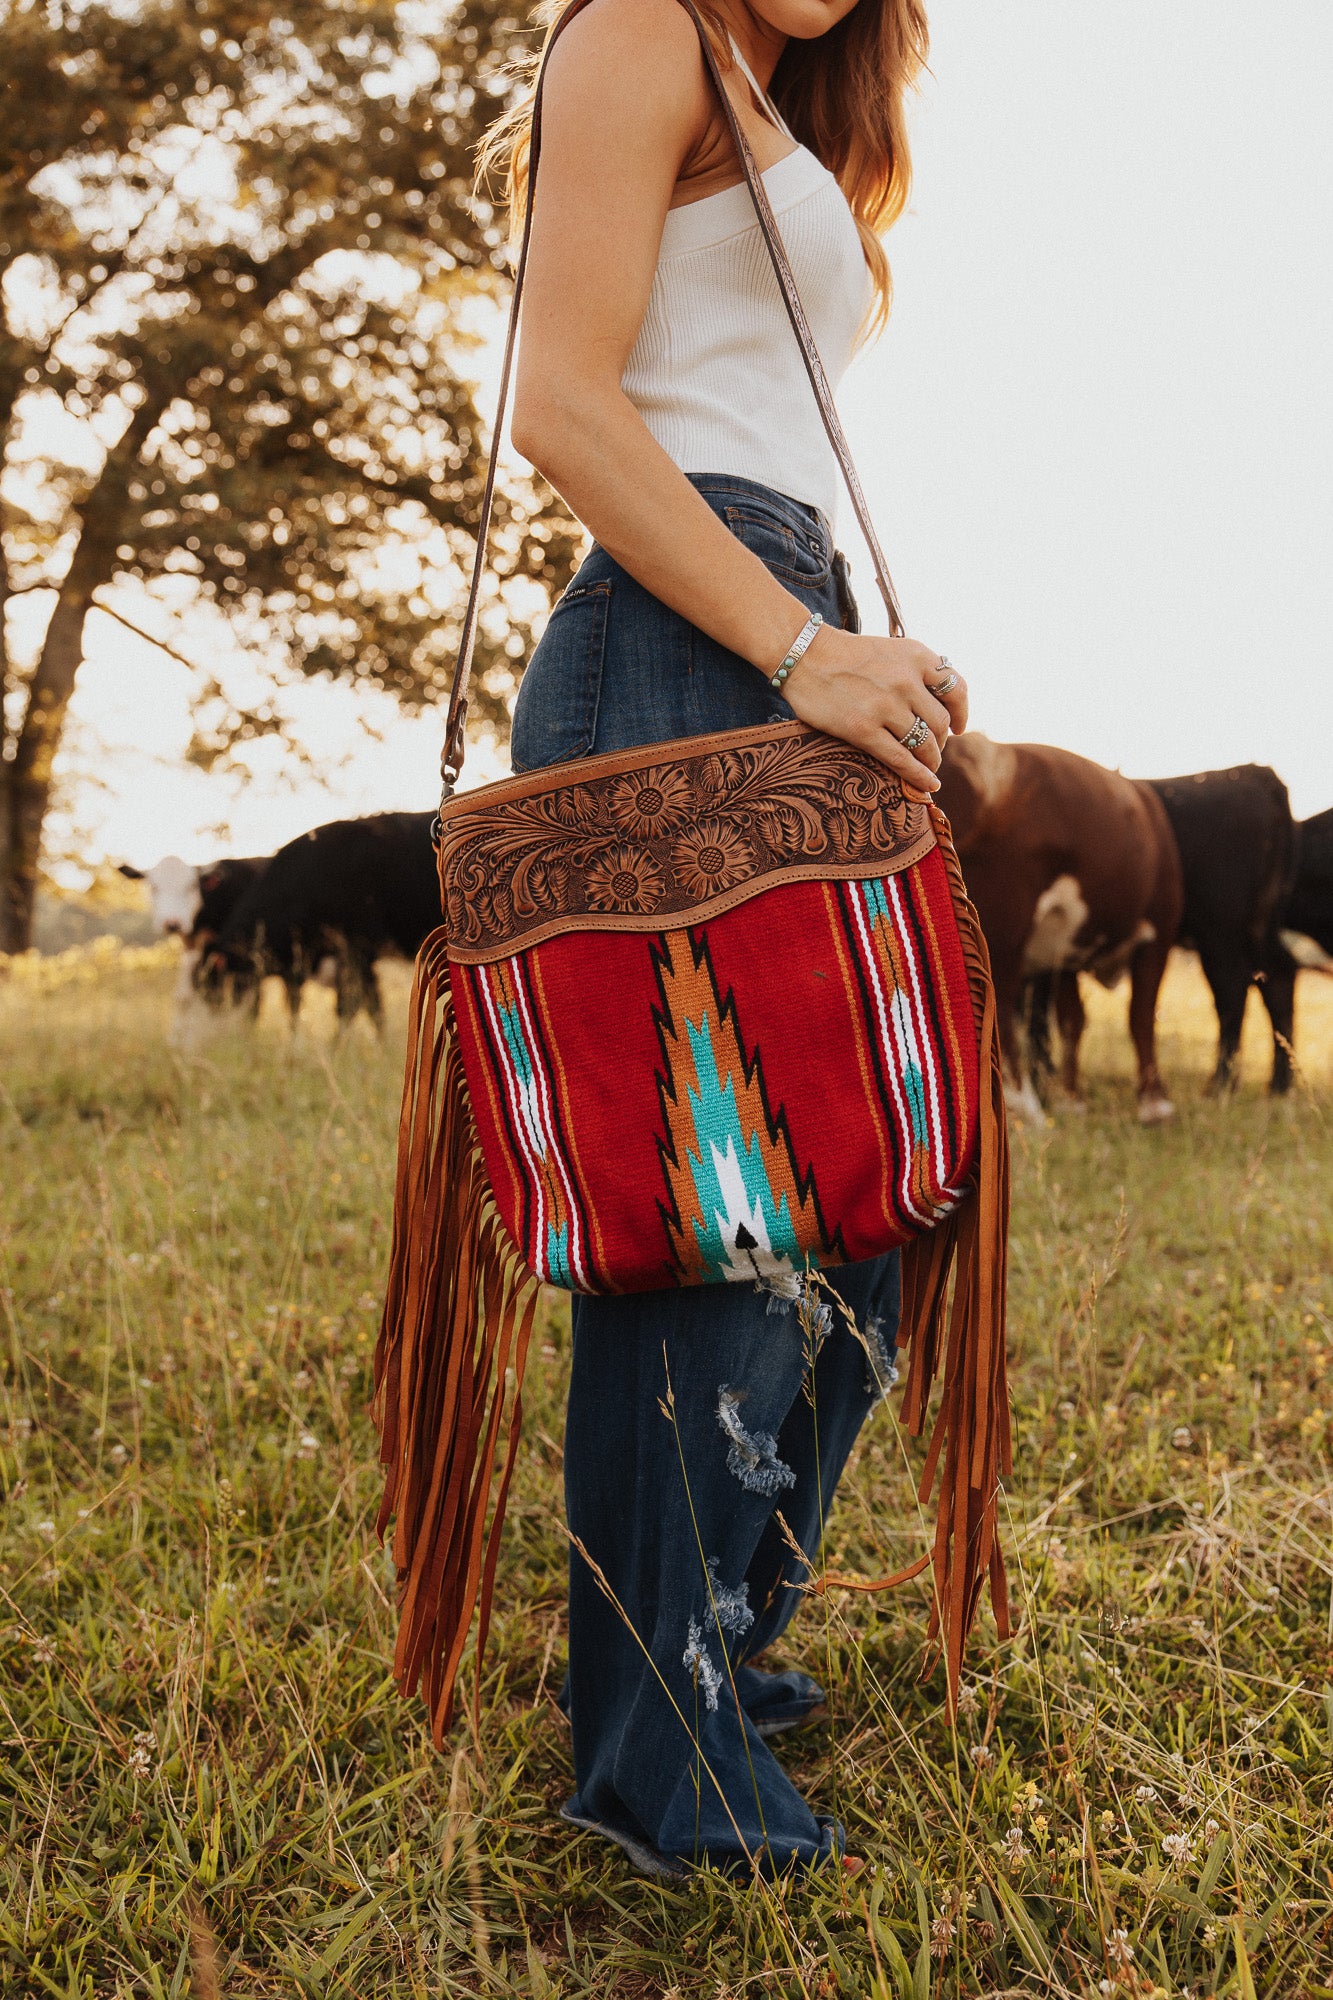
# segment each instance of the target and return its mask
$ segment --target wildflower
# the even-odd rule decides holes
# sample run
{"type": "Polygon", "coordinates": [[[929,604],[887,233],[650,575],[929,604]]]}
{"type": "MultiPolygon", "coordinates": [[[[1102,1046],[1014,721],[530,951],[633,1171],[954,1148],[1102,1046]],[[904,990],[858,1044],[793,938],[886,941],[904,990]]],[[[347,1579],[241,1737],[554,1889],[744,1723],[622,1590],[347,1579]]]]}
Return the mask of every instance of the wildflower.
{"type": "Polygon", "coordinates": [[[1193,1441],[1192,1432],[1188,1426],[1181,1425],[1173,1430],[1171,1441],[1173,1448],[1179,1451],[1188,1451],[1192,1447],[1193,1441]]]}
{"type": "Polygon", "coordinates": [[[1137,1802],[1147,1805],[1156,1802],[1159,1796],[1155,1787],[1145,1783],[1136,1787],[1134,1795],[1137,1802]]]}
{"type": "Polygon", "coordinates": [[[1216,1946],[1218,1939],[1217,1925],[1209,1923],[1203,1927],[1202,1938],[1205,1947],[1210,1949],[1216,1946]]]}
{"type": "Polygon", "coordinates": [[[303,1460],[311,1460],[316,1456],[320,1448],[319,1441],[312,1433],[303,1432],[299,1440],[297,1450],[297,1457],[303,1460]]]}
{"type": "Polygon", "coordinates": [[[979,1696],[975,1686],[968,1684],[960,1689],[957,1700],[957,1707],[960,1715],[969,1716],[977,1712],[979,1705],[979,1696]]]}
{"type": "Polygon", "coordinates": [[[1211,1817],[1206,1821],[1204,1830],[1206,1839],[1211,1843],[1216,1837],[1220,1830],[1219,1824],[1216,1819],[1211,1817]]]}
{"type": "Polygon", "coordinates": [[[1035,1814],[1031,1821],[1031,1827],[1034,1834],[1039,1837],[1044,1835],[1048,1831],[1049,1825],[1048,1817],[1044,1814],[1035,1814]]]}
{"type": "Polygon", "coordinates": [[[998,1933],[996,1927],[987,1920],[982,1919],[974,1921],[971,1927],[972,1937],[978,1950],[986,1951],[992,1948],[997,1940],[998,1933]]]}
{"type": "Polygon", "coordinates": [[[109,1448],[108,1456],[114,1465],[123,1465],[128,1457],[127,1449],[121,1444],[118,1443],[109,1448]]]}
{"type": "Polygon", "coordinates": [[[1125,1929],[1118,1927],[1113,1929],[1104,1941],[1106,1957],[1114,1965],[1127,1968],[1134,1960],[1135,1952],[1125,1929]]]}
{"type": "Polygon", "coordinates": [[[55,1650],[49,1640],[44,1636],[38,1636],[31,1644],[31,1650],[34,1663],[40,1665],[49,1665],[54,1663],[56,1656],[55,1650]]]}
{"type": "Polygon", "coordinates": [[[1029,1857],[1030,1852],[1025,1843],[1022,1826],[1014,1825],[1007,1831],[1002,1843],[1003,1856],[1007,1867],[1013,1872],[1018,1872],[1029,1857]]]}
{"type": "Polygon", "coordinates": [[[1168,1859],[1174,1866],[1183,1866],[1190,1858],[1192,1843],[1188,1835],[1182,1832],[1162,1836],[1162,1848],[1168,1859]]]}
{"type": "Polygon", "coordinates": [[[1066,1400],[1060,1403],[1058,1407],[1058,1415],[1064,1421],[1071,1421],[1077,1415],[1077,1408],[1074,1402],[1066,1400]]]}
{"type": "Polygon", "coordinates": [[[976,1744],[971,1747],[970,1754],[971,1758],[978,1770],[987,1768],[993,1763],[993,1756],[988,1746],[984,1744],[976,1744]]]}
{"type": "Polygon", "coordinates": [[[47,1564],[39,1574],[38,1580],[43,1584],[49,1587],[53,1587],[59,1583],[61,1572],[55,1564],[47,1564]]]}
{"type": "Polygon", "coordinates": [[[156,1748],[156,1740],[152,1732],[140,1731],[134,1733],[132,1750],[128,1762],[128,1768],[132,1777],[145,1780],[151,1777],[153,1773],[152,1753],[156,1748]]]}
{"type": "Polygon", "coordinates": [[[302,1366],[292,1378],[292,1387],[299,1391],[304,1390],[309,1387],[313,1378],[306,1368],[302,1366]]]}
{"type": "Polygon", "coordinates": [[[930,1956],[942,1960],[947,1957],[956,1927],[953,1921],[943,1912],[932,1921],[930,1932],[930,1956]]]}
{"type": "Polygon", "coordinates": [[[49,1540],[55,1538],[55,1522],[45,1519],[34,1524],[36,1533],[49,1540]]]}

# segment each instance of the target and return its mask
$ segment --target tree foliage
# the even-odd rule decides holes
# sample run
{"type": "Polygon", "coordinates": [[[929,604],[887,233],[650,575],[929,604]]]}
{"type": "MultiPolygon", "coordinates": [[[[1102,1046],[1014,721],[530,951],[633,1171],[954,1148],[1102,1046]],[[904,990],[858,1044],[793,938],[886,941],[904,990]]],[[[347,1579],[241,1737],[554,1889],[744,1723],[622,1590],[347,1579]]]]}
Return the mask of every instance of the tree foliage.
{"type": "MultiPolygon", "coordinates": [[[[0,646],[5,722],[0,771],[0,949],[25,944],[51,774],[96,592],[122,579],[194,592],[226,610],[249,643],[271,647],[305,673],[353,676],[413,703],[437,699],[448,674],[486,442],[465,376],[478,296],[493,286],[505,259],[501,221],[472,192],[472,148],[503,102],[523,24],[497,0],[287,0],[145,0],[127,7],[19,0],[0,17],[0,646]],[[15,659],[7,599],[40,588],[53,605],[36,658],[15,659]]],[[[568,575],[576,531],[546,488],[512,479],[501,494],[494,557],[497,582],[527,612],[568,575]]],[[[479,641],[479,701],[501,718],[525,636],[498,618],[479,641]]]]}

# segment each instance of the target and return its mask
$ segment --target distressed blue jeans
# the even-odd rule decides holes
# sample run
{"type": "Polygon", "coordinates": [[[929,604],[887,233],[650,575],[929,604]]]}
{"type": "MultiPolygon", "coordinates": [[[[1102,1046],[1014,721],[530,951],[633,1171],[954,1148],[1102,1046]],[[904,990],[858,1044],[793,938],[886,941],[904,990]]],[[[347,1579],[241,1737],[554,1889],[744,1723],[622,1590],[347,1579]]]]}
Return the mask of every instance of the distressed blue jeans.
{"type": "MultiPolygon", "coordinates": [[[[839,1852],[842,1829],[811,1811],[780,1766],[767,1739],[821,1704],[824,1692],[805,1674],[767,1672],[751,1663],[789,1624],[807,1573],[797,1548],[814,1557],[844,1464],[868,1411],[891,1382],[899,1306],[899,1259],[894,1253],[831,1273],[846,1314],[822,1291],[794,1286],[790,1298],[741,1283],[573,1301],[573,1357],[565,1440],[566,1507],[571,1535],[568,1672],[563,1700],[571,1721],[576,1788],[564,1815],[616,1839],[646,1872],[672,1872],[690,1862],[774,1872],[839,1852]]],[[[791,715],[760,672],[670,611],[595,545],[556,607],[522,681],[511,734],[515,770],[791,715]]],[[[728,475],[693,475],[692,482],[732,531],[812,610],[855,630],[856,609],[824,516],[764,486],[728,475]]]]}

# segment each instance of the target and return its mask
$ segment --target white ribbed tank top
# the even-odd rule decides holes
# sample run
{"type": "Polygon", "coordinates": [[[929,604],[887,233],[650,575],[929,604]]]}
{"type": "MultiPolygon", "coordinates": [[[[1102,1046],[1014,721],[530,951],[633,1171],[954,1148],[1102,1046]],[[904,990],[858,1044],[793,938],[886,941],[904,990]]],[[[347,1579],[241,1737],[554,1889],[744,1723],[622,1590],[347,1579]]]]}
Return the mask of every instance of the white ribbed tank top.
{"type": "MultiPolygon", "coordinates": [[[[622,387],[665,452],[686,473],[725,473],[760,481],[836,519],[841,479],[747,189],[744,183],[668,211],[645,317],[622,377],[622,387]]],[[[872,301],[872,284],[852,213],[834,177],[807,148],[799,146],[762,176],[826,374],[835,389],[850,361],[872,301]]],[[[772,119],[792,136],[733,44],[736,60],[772,119]]]]}

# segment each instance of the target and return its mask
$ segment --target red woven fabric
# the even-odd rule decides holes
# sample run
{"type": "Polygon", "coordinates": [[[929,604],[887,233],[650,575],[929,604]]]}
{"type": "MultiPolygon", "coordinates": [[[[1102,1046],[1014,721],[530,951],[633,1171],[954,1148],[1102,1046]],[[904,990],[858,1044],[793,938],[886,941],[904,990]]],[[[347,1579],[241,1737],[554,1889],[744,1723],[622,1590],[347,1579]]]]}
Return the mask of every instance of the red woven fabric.
{"type": "Polygon", "coordinates": [[[883,881],[795,883],[772,889],[699,926],[652,934],[566,932],[505,960],[450,969],[460,1042],[485,1163],[504,1223],[534,1271],[546,1281],[584,1292],[611,1292],[782,1276],[874,1255],[932,1226],[960,1200],[976,1153],[978,1084],[976,1027],[948,878],[940,852],[883,881]]]}

